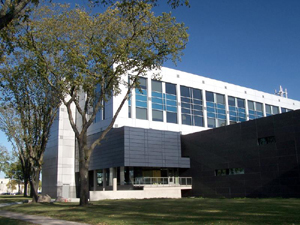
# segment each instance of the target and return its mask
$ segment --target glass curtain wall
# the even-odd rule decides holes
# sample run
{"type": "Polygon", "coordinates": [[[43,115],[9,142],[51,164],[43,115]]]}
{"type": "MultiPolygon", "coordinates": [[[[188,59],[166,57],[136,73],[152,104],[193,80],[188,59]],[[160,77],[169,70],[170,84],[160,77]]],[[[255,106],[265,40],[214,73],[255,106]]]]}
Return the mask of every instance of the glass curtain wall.
{"type": "Polygon", "coordinates": [[[227,125],[226,124],[226,119],[225,100],[225,96],[221,94],[206,91],[206,97],[207,111],[207,115],[208,127],[213,128],[223,126],[227,125]]]}
{"type": "Polygon", "coordinates": [[[140,86],[140,90],[136,88],[135,90],[136,92],[136,118],[139,119],[147,120],[148,119],[147,110],[147,80],[148,79],[140,77],[142,78],[139,78],[140,86]]]}
{"type": "Polygon", "coordinates": [[[181,98],[181,108],[182,124],[188,125],[199,126],[204,127],[203,112],[203,107],[202,90],[192,88],[183,86],[180,86],[181,98]]]}
{"type": "Polygon", "coordinates": [[[249,120],[260,118],[264,116],[263,113],[263,104],[261,103],[248,100],[248,108],[249,116],[249,120]]]}
{"type": "Polygon", "coordinates": [[[246,115],[245,104],[245,100],[243,99],[237,98],[230,96],[228,96],[229,115],[230,124],[234,124],[234,123],[246,121],[246,115]]]}

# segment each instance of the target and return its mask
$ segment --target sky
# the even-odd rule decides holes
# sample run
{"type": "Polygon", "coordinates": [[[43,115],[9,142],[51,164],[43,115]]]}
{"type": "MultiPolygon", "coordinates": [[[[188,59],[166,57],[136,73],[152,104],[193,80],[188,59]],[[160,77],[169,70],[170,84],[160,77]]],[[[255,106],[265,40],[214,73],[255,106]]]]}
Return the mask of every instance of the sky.
{"type": "MultiPolygon", "coordinates": [[[[165,0],[157,0],[160,4],[155,10],[156,13],[172,11],[178,22],[183,22],[189,29],[189,41],[184,52],[182,59],[176,66],[169,61],[164,66],[203,76],[270,93],[274,93],[275,89],[279,90],[279,85],[288,90],[288,97],[292,99],[300,100],[300,0],[190,0],[190,7],[182,7],[172,10],[169,5],[164,4],[165,0]]],[[[63,1],[56,0],[56,2],[87,5],[87,0],[63,1]]],[[[11,148],[4,135],[0,133],[1,145],[11,148]]],[[[101,11],[102,7],[94,9],[101,11]]],[[[4,176],[0,173],[0,178],[4,176]]]]}

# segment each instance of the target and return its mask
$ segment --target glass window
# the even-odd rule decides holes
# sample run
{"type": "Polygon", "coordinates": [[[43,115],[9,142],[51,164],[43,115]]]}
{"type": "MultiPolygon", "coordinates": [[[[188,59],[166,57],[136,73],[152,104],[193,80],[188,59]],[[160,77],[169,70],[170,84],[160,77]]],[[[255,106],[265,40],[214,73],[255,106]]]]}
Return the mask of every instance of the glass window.
{"type": "Polygon", "coordinates": [[[204,126],[204,124],[203,117],[198,116],[194,116],[195,126],[205,127],[204,126]]]}
{"type": "Polygon", "coordinates": [[[215,93],[211,92],[206,91],[206,101],[210,102],[214,102],[214,94],[215,93]]]}
{"type": "Polygon", "coordinates": [[[136,118],[138,119],[142,119],[147,120],[147,108],[136,108],[136,118]]]}
{"type": "Polygon", "coordinates": [[[175,84],[167,83],[166,84],[166,93],[176,95],[176,85],[175,84]]]}
{"type": "Polygon", "coordinates": [[[249,110],[255,110],[254,107],[254,102],[252,101],[248,101],[248,106],[249,110]]]}
{"type": "Polygon", "coordinates": [[[180,86],[181,94],[181,110],[182,124],[190,125],[195,126],[204,126],[203,122],[203,118],[202,95],[202,90],[189,87],[180,86]],[[197,118],[194,117],[197,116],[197,118]]]}
{"type": "Polygon", "coordinates": [[[189,125],[191,125],[191,116],[190,115],[182,114],[182,124],[189,125]]]}
{"type": "Polygon", "coordinates": [[[263,104],[261,103],[256,102],[256,111],[263,112],[263,104]]]}
{"type": "Polygon", "coordinates": [[[214,118],[209,118],[207,119],[208,123],[208,127],[212,128],[216,127],[216,123],[214,118]]]}
{"type": "Polygon", "coordinates": [[[190,95],[189,88],[184,86],[180,86],[180,88],[181,96],[190,97],[190,95]]]}
{"type": "Polygon", "coordinates": [[[147,79],[142,77],[139,78],[140,88],[143,89],[147,89],[147,79]]]}
{"type": "Polygon", "coordinates": [[[271,114],[272,113],[271,110],[271,106],[269,105],[264,106],[266,107],[266,112],[267,114],[271,114]]]}
{"type": "Polygon", "coordinates": [[[216,94],[217,102],[219,104],[225,104],[225,96],[220,94],[216,94]]]}
{"type": "Polygon", "coordinates": [[[167,112],[167,122],[170,123],[177,123],[177,113],[167,112]]]}
{"type": "Polygon", "coordinates": [[[273,114],[279,114],[279,107],[275,106],[273,106],[273,114]]]}
{"type": "Polygon", "coordinates": [[[245,101],[246,100],[242,99],[237,98],[238,107],[241,108],[245,108],[245,101]]]}
{"type": "Polygon", "coordinates": [[[230,96],[228,96],[228,105],[231,106],[235,106],[235,98],[230,96]]]}
{"type": "Polygon", "coordinates": [[[163,120],[163,111],[153,110],[152,111],[152,120],[154,121],[158,121],[162,122],[163,120]]]}
{"type": "Polygon", "coordinates": [[[162,82],[158,81],[152,80],[152,91],[158,92],[162,92],[162,82]]]}
{"type": "Polygon", "coordinates": [[[202,101],[202,94],[201,90],[197,89],[193,89],[193,98],[196,99],[201,99],[202,101]]]}

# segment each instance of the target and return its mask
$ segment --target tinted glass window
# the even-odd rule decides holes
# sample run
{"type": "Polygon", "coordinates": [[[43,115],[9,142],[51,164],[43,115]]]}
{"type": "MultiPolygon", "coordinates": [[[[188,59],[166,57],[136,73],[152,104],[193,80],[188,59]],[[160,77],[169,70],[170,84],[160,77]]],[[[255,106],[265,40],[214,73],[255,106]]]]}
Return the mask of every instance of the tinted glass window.
{"type": "Polygon", "coordinates": [[[238,99],[240,98],[237,99],[238,107],[243,108],[245,108],[245,100],[243,99],[238,99]]]}
{"type": "Polygon", "coordinates": [[[142,119],[147,120],[147,109],[145,108],[136,108],[136,118],[138,119],[142,119]]]}
{"type": "Polygon", "coordinates": [[[177,123],[177,113],[175,113],[167,112],[167,122],[170,123],[177,123]]]}
{"type": "Polygon", "coordinates": [[[230,96],[228,98],[228,105],[233,106],[235,106],[235,98],[230,96]]]}
{"type": "Polygon", "coordinates": [[[203,117],[195,116],[194,117],[195,125],[198,126],[204,127],[203,117]]]}
{"type": "Polygon", "coordinates": [[[216,94],[217,102],[217,103],[221,104],[225,104],[225,99],[224,95],[218,94],[216,94]]]}
{"type": "Polygon", "coordinates": [[[201,90],[195,89],[193,89],[193,98],[196,99],[201,99],[202,101],[202,95],[201,90]]]}
{"type": "Polygon", "coordinates": [[[277,106],[273,106],[273,114],[279,114],[279,108],[277,106]]]}
{"type": "Polygon", "coordinates": [[[213,102],[214,102],[214,94],[211,92],[206,91],[206,101],[213,102]]]}
{"type": "Polygon", "coordinates": [[[189,115],[183,114],[182,117],[182,124],[191,125],[191,116],[189,115]]]}
{"type": "Polygon", "coordinates": [[[263,110],[262,111],[263,107],[263,104],[261,103],[256,103],[256,111],[258,111],[262,112],[263,110]]]}
{"type": "Polygon", "coordinates": [[[252,101],[248,101],[248,106],[249,110],[254,110],[254,102],[252,101]]]}
{"type": "Polygon", "coordinates": [[[140,77],[139,80],[141,89],[142,88],[143,89],[147,89],[147,79],[145,78],[140,77]]]}
{"type": "Polygon", "coordinates": [[[271,106],[269,105],[264,106],[266,107],[266,113],[271,114],[271,106]]]}
{"type": "Polygon", "coordinates": [[[166,93],[176,95],[176,85],[174,84],[166,83],[166,93]]]}
{"type": "Polygon", "coordinates": [[[152,120],[155,121],[161,121],[162,123],[163,119],[163,112],[162,111],[152,110],[152,120]]]}
{"type": "Polygon", "coordinates": [[[162,83],[160,81],[156,81],[152,80],[152,91],[161,92],[162,92],[162,83]]]}
{"type": "Polygon", "coordinates": [[[181,96],[190,97],[190,95],[189,88],[182,86],[180,86],[181,96]]]}

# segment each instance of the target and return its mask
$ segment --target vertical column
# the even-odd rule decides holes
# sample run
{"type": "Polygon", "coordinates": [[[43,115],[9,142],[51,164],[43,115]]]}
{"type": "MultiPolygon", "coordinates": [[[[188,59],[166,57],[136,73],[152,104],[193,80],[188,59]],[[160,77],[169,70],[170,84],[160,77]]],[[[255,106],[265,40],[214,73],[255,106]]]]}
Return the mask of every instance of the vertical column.
{"type": "MultiPolygon", "coordinates": [[[[225,94],[225,106],[226,120],[226,125],[230,125],[230,120],[229,111],[228,96],[229,95],[225,94]]],[[[236,97],[235,100],[236,102],[236,97]]]]}
{"type": "Polygon", "coordinates": [[[202,94],[203,100],[202,98],[203,102],[202,100],[203,106],[203,115],[204,123],[204,127],[208,128],[207,112],[206,96],[206,90],[202,89],[202,94]]]}
{"type": "Polygon", "coordinates": [[[106,169],[103,169],[103,191],[105,191],[106,187],[106,169]]]}
{"type": "Polygon", "coordinates": [[[180,85],[178,84],[176,84],[176,88],[177,100],[177,120],[179,125],[183,124],[182,123],[181,108],[181,98],[180,85]]]}
{"type": "Polygon", "coordinates": [[[120,167],[120,185],[124,185],[125,181],[124,183],[125,180],[124,167],[120,167]]]}
{"type": "Polygon", "coordinates": [[[112,186],[113,184],[114,172],[114,168],[109,168],[109,174],[110,172],[109,177],[109,186],[112,186]]]}
{"type": "Polygon", "coordinates": [[[93,191],[96,191],[97,185],[97,172],[95,169],[93,172],[93,191]]]}

